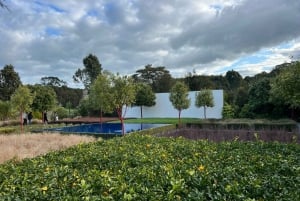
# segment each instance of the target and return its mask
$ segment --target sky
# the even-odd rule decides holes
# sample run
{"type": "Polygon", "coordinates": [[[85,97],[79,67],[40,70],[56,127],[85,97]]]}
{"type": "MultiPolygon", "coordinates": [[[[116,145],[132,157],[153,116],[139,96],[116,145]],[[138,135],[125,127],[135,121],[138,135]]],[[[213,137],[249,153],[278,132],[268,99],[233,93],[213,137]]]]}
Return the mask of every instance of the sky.
{"type": "Polygon", "coordinates": [[[82,84],[74,83],[72,77],[78,68],[83,68],[82,59],[91,54],[96,55],[102,65],[102,69],[123,75],[132,75],[139,69],[143,69],[148,63],[155,67],[164,65],[174,78],[184,77],[189,73],[193,72],[199,75],[225,75],[227,71],[232,70],[238,71],[243,77],[252,76],[263,71],[268,72],[277,65],[294,60],[300,60],[300,0],[148,0],[20,0],[4,0],[9,9],[0,9],[0,69],[9,64],[13,65],[23,84],[32,84],[41,83],[41,78],[51,76],[56,77],[67,82],[69,87],[82,88],[82,84]]]}

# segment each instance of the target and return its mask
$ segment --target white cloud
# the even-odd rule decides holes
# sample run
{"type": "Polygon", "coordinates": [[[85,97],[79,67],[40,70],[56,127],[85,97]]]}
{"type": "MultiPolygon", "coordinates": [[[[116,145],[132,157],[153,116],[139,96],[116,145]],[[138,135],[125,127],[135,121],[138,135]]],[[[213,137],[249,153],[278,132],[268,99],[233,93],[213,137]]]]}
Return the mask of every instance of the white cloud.
{"type": "Polygon", "coordinates": [[[263,70],[269,70],[292,56],[296,59],[300,59],[300,2],[296,0],[287,1],[283,0],[206,0],[202,1],[184,0],[148,1],[124,0],[89,0],[83,1],[63,0],[40,0],[34,1],[16,0],[7,2],[11,11],[0,10],[0,66],[12,63],[24,83],[39,83],[42,76],[56,76],[68,82],[70,86],[77,86],[72,81],[72,76],[78,68],[82,66],[82,59],[90,53],[95,54],[99,59],[104,69],[125,74],[131,74],[148,64],[156,66],[164,66],[176,77],[181,77],[194,70],[199,74],[221,74],[233,68],[243,74],[252,75],[263,70]],[[271,50],[269,55],[264,55],[265,59],[255,62],[244,60],[250,56],[258,54],[265,49],[271,50]],[[279,47],[285,44],[289,44],[286,48],[279,47]]]}

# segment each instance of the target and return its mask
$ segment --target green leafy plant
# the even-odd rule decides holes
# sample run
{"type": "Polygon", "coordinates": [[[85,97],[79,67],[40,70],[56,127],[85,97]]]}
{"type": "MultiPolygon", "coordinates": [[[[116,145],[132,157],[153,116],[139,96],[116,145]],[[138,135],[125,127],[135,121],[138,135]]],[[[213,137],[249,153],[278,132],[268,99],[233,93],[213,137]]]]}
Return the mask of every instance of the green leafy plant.
{"type": "Polygon", "coordinates": [[[63,151],[57,151],[32,159],[26,159],[21,162],[11,161],[0,166],[0,200],[7,200],[280,200],[300,200],[299,187],[300,162],[299,155],[300,148],[299,144],[288,144],[251,142],[243,143],[235,141],[231,142],[213,143],[205,140],[193,141],[182,138],[175,138],[153,137],[149,135],[131,134],[124,137],[87,144],[81,144],[63,151]]]}

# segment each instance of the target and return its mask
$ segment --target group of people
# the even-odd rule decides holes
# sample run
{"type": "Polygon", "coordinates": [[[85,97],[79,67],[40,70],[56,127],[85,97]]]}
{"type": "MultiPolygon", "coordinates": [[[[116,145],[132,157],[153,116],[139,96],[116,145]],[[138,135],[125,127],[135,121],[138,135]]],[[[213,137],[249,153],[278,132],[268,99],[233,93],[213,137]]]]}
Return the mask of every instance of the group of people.
{"type": "Polygon", "coordinates": [[[25,113],[23,115],[23,125],[31,124],[32,118],[33,120],[33,116],[32,112],[27,113],[29,114],[25,113]]]}
{"type": "MultiPolygon", "coordinates": [[[[23,113],[23,125],[31,124],[32,122],[33,116],[32,112],[26,113],[27,112],[23,113]]],[[[47,111],[43,112],[43,122],[44,124],[48,124],[48,121],[47,112],[45,112],[47,111]]]]}

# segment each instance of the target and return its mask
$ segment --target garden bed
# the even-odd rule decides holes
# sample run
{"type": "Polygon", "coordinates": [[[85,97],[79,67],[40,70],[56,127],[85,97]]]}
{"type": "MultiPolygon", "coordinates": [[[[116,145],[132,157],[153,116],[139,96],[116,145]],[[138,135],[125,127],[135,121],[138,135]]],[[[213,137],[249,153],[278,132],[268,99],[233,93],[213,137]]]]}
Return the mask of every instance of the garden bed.
{"type": "Polygon", "coordinates": [[[172,137],[184,137],[188,139],[197,140],[207,140],[215,142],[228,141],[238,140],[239,141],[254,141],[261,140],[267,142],[271,142],[276,141],[286,143],[290,143],[295,142],[300,143],[299,133],[295,132],[290,132],[283,130],[246,130],[242,129],[238,130],[220,129],[209,129],[193,128],[189,128],[185,127],[180,129],[173,130],[161,133],[157,136],[172,137]]]}

